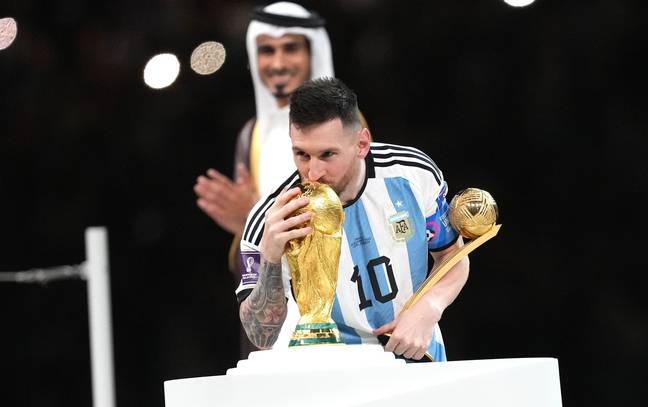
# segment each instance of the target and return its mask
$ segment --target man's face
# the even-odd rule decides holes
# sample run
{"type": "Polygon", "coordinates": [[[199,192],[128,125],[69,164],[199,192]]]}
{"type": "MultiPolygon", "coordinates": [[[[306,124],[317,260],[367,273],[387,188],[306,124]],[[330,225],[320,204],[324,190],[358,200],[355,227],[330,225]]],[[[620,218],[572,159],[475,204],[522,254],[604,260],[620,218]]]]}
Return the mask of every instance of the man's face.
{"type": "Polygon", "coordinates": [[[345,129],[339,118],[302,129],[298,129],[291,124],[290,131],[294,160],[299,172],[302,182],[309,181],[315,181],[329,185],[343,200],[343,194],[348,198],[353,199],[358,191],[354,191],[359,179],[363,175],[361,171],[363,158],[368,152],[369,140],[365,134],[366,129],[362,130],[345,129]]]}
{"type": "Polygon", "coordinates": [[[260,79],[275,97],[280,108],[289,104],[289,95],[305,81],[310,78],[310,53],[305,35],[286,34],[278,38],[260,34],[256,39],[258,68],[260,79]]]}

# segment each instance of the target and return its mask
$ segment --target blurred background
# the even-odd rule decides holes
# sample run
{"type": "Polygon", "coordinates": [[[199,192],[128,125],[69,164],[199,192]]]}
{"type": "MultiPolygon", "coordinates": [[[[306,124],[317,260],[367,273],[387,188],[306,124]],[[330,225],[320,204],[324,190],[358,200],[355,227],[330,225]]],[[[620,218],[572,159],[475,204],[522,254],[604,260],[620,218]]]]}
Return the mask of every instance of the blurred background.
{"type": "MultiPolygon", "coordinates": [[[[441,323],[450,360],[553,356],[559,360],[563,404],[569,406],[633,405],[645,397],[647,306],[641,294],[645,244],[638,235],[645,224],[641,202],[646,202],[646,49],[648,11],[644,1],[582,1],[538,0],[526,7],[511,7],[501,0],[464,2],[363,0],[297,1],[326,18],[337,76],[354,89],[376,140],[416,146],[427,152],[444,172],[452,195],[470,185],[490,191],[500,205],[501,234],[471,255],[471,278],[458,299],[446,312],[441,323]]],[[[197,176],[212,167],[231,175],[235,136],[242,124],[254,114],[254,99],[244,42],[250,8],[268,2],[199,0],[100,1],[1,0],[0,17],[17,21],[17,37],[0,55],[0,272],[80,263],[85,260],[84,231],[87,226],[104,225],[109,230],[117,407],[164,405],[163,380],[222,374],[237,363],[239,326],[234,288],[238,283],[226,270],[230,237],[197,208],[192,188],[197,176]],[[150,57],[163,52],[175,53],[180,63],[180,74],[171,86],[156,90],[144,84],[143,69],[150,57]],[[205,40],[222,42],[228,54],[222,68],[212,75],[198,75],[188,67],[192,50],[205,40]]],[[[0,406],[88,406],[92,404],[86,287],[80,279],[39,284],[0,283],[0,406]]]]}

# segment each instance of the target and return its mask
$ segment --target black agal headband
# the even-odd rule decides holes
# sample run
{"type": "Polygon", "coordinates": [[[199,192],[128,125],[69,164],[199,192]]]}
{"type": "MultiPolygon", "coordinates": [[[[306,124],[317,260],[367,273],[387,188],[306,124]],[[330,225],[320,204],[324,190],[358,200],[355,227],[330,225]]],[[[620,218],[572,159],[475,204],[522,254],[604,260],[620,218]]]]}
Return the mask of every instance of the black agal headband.
{"type": "Polygon", "coordinates": [[[300,17],[288,16],[270,13],[263,10],[264,6],[260,6],[253,9],[250,16],[252,20],[258,21],[277,26],[286,27],[297,27],[312,28],[323,27],[326,21],[313,11],[309,11],[311,15],[304,18],[300,17]]]}

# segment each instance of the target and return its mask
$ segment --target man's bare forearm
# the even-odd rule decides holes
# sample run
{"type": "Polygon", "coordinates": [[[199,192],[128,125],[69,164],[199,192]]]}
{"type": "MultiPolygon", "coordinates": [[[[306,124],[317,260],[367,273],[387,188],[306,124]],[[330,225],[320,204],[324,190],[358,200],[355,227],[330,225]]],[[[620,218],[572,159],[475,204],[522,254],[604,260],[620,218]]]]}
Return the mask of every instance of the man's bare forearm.
{"type": "Polygon", "coordinates": [[[277,338],[287,313],[287,309],[282,280],[282,269],[281,264],[269,263],[263,259],[260,266],[259,273],[260,277],[256,286],[247,298],[240,305],[240,316],[241,322],[251,342],[262,350],[271,347],[277,338]]]}

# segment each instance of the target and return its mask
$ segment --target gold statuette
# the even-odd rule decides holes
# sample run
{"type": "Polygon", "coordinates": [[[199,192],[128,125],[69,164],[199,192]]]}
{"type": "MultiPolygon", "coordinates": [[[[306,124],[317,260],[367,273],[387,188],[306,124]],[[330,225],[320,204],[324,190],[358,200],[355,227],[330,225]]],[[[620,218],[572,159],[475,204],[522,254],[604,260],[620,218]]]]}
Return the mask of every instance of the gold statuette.
{"type": "MultiPolygon", "coordinates": [[[[448,271],[464,257],[497,234],[501,226],[496,223],[498,216],[498,208],[496,202],[487,191],[475,188],[468,188],[461,191],[454,196],[449,205],[449,220],[453,227],[464,237],[471,240],[462,247],[444,258],[442,262],[434,268],[426,279],[401,309],[401,313],[413,306],[420,298],[443,278],[448,271]]],[[[379,341],[385,346],[390,335],[379,335],[379,341]]],[[[434,361],[427,352],[421,361],[434,361]]]]}
{"type": "Polygon", "coordinates": [[[293,291],[301,316],[288,346],[341,343],[338,329],[331,316],[336,289],[344,218],[344,212],[338,196],[328,185],[316,183],[303,184],[301,196],[309,198],[309,204],[295,213],[312,212],[310,223],[313,231],[303,238],[292,240],[288,242],[285,252],[290,267],[293,291]]]}
{"type": "Polygon", "coordinates": [[[449,220],[452,225],[464,238],[472,239],[461,248],[445,258],[443,262],[434,268],[424,282],[403,307],[402,312],[413,305],[431,288],[457,263],[464,257],[497,234],[501,226],[496,224],[498,216],[498,208],[496,202],[487,191],[475,188],[468,188],[461,191],[454,196],[449,205],[449,220]]]}

